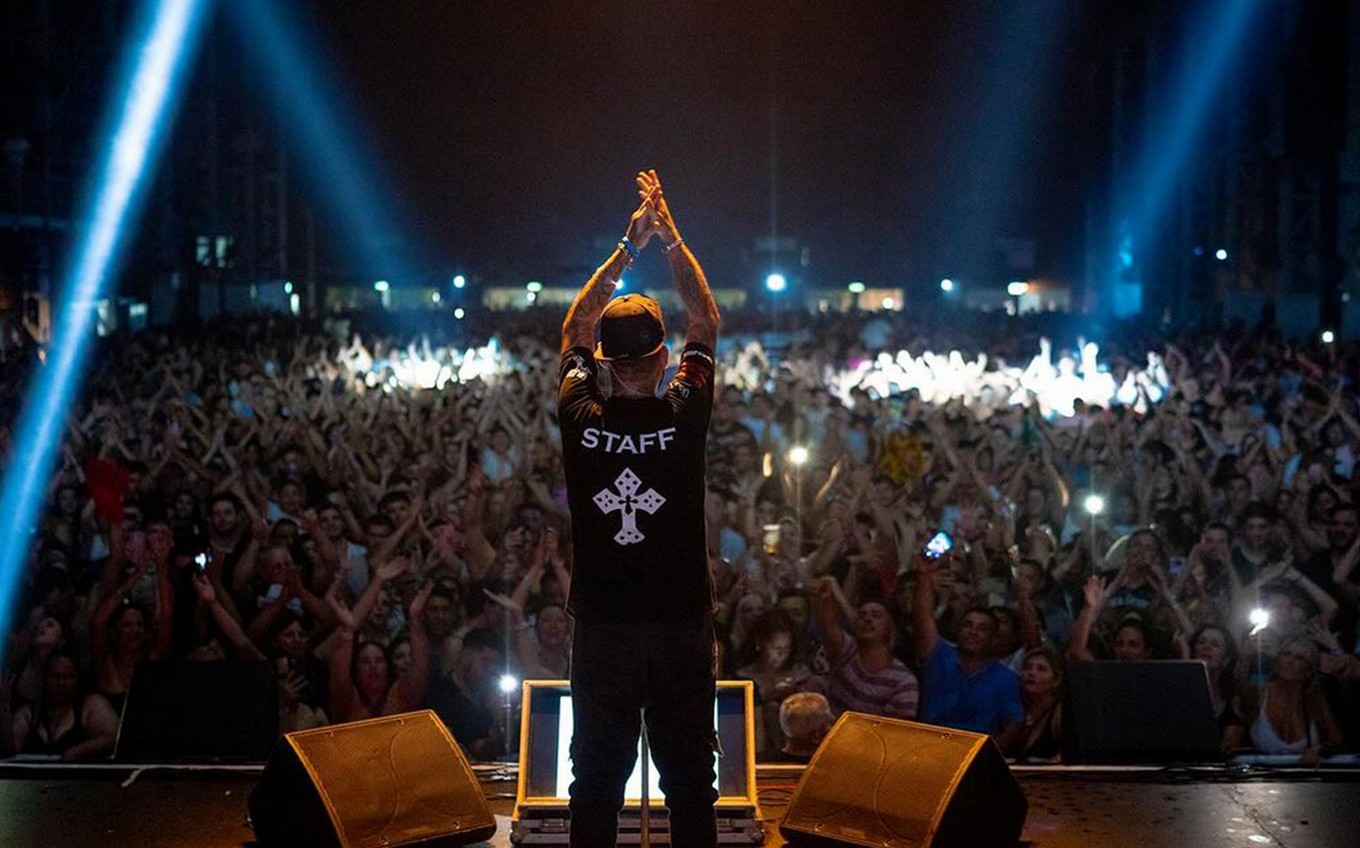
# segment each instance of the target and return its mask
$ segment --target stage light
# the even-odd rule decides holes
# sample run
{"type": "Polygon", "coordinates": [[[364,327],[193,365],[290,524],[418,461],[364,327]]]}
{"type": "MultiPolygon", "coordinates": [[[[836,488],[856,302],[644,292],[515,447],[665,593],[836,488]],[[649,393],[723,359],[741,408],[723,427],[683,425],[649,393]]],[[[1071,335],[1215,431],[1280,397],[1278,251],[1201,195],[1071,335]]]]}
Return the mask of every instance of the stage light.
{"type": "Polygon", "coordinates": [[[505,674],[499,678],[498,685],[499,690],[505,694],[511,694],[519,687],[519,681],[513,675],[505,674]]]}
{"type": "Polygon", "coordinates": [[[1014,297],[1022,296],[1029,292],[1030,286],[1028,282],[1022,281],[1012,281],[1007,286],[1007,294],[1014,297]]]}
{"type": "Polygon", "coordinates": [[[1215,252],[1215,258],[1220,261],[1225,261],[1228,257],[1228,250],[1221,248],[1215,252]]]}
{"type": "Polygon", "coordinates": [[[462,320],[465,316],[465,310],[461,307],[456,307],[453,313],[454,317],[458,320],[462,320]]]}
{"type": "Polygon", "coordinates": [[[788,454],[788,459],[791,464],[796,467],[801,467],[809,460],[810,454],[806,447],[799,445],[791,448],[788,454]]]}
{"type": "Polygon", "coordinates": [[[137,209],[151,161],[166,136],[182,88],[184,68],[195,51],[209,4],[206,0],[149,0],[137,6],[129,39],[121,49],[102,127],[106,133],[93,149],[96,167],[79,206],[80,222],[58,304],[62,314],[53,321],[55,332],[44,366],[36,372],[14,432],[13,460],[6,474],[0,508],[0,633],[8,634],[16,584],[25,569],[31,537],[70,405],[81,386],[90,325],[126,238],[125,228],[137,209]]]}
{"type": "Polygon", "coordinates": [[[941,280],[939,285],[941,290],[946,293],[954,292],[955,284],[951,278],[946,278],[941,280]]]}
{"type": "Polygon", "coordinates": [[[527,283],[526,288],[530,293],[537,293],[543,290],[543,284],[538,281],[531,281],[527,283]]]}
{"type": "Polygon", "coordinates": [[[1090,494],[1085,498],[1083,506],[1086,512],[1093,517],[1103,513],[1106,505],[1103,497],[1097,494],[1090,494]]]}
{"type": "Polygon", "coordinates": [[[384,280],[378,280],[373,283],[373,290],[380,293],[387,293],[390,289],[390,285],[388,281],[384,280]]]}
{"type": "Polygon", "coordinates": [[[853,281],[848,284],[847,289],[851,294],[861,294],[866,290],[866,286],[864,282],[860,281],[853,281]]]}
{"type": "Polygon", "coordinates": [[[463,289],[466,284],[466,278],[461,273],[452,277],[452,284],[455,289],[463,289]]]}
{"type": "Polygon", "coordinates": [[[787,280],[782,274],[776,273],[772,273],[767,276],[765,283],[766,288],[771,292],[776,293],[784,291],[787,286],[787,280]]]}
{"type": "Polygon", "coordinates": [[[1335,334],[1331,329],[1325,330],[1321,333],[1321,343],[1329,345],[1335,342],[1335,334]]]}
{"type": "Polygon", "coordinates": [[[1255,636],[1270,625],[1271,616],[1268,610],[1261,608],[1253,608],[1249,614],[1249,623],[1253,626],[1249,632],[1248,636],[1255,636]]]}

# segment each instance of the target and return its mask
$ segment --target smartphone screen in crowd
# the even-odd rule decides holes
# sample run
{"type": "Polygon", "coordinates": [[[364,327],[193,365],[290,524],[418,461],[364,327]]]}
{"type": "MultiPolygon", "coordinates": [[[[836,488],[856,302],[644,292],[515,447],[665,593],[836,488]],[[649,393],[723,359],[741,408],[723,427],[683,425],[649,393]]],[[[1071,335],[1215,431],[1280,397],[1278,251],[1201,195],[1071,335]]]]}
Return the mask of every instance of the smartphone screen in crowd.
{"type": "Polygon", "coordinates": [[[923,549],[924,556],[931,559],[937,559],[950,551],[953,546],[953,541],[951,536],[947,532],[940,530],[928,540],[923,549]]]}

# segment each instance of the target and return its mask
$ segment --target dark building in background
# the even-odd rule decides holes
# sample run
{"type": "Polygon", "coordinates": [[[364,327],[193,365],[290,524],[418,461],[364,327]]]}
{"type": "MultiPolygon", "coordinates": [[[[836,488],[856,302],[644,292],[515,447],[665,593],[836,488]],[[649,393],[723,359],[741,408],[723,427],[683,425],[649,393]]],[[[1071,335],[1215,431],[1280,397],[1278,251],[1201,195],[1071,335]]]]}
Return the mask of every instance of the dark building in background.
{"type": "MultiPolygon", "coordinates": [[[[1098,55],[1085,80],[1084,119],[1043,132],[1077,135],[1086,227],[1060,244],[1040,227],[980,226],[975,243],[996,254],[979,260],[990,285],[1027,277],[1037,254],[1040,274],[1054,253],[1086,253],[1075,306],[1110,313],[1133,311],[1177,321],[1254,319],[1271,303],[1283,327],[1302,333],[1322,324],[1360,334],[1360,10],[1340,0],[1255,0],[1256,19],[1232,55],[1162,207],[1131,245],[1121,240],[1121,210],[1145,187],[1144,163],[1156,162],[1162,119],[1184,92],[1180,65],[1193,15],[1215,4],[1163,1],[1134,4],[1068,3],[1062,13],[1079,16],[1083,55],[1098,55]]],[[[377,300],[370,271],[343,259],[333,217],[313,214],[295,141],[264,93],[269,82],[247,63],[242,34],[219,4],[118,276],[119,298],[138,303],[140,320],[162,323],[254,308],[324,308],[329,290],[347,305],[377,300]]],[[[60,280],[79,198],[106,103],[111,62],[133,3],[129,0],[24,0],[0,8],[0,311],[16,307],[23,291],[50,293],[60,280]]],[[[797,146],[818,137],[817,155],[836,148],[833,135],[807,131],[827,109],[826,93],[796,75],[798,52],[790,48],[787,63],[770,65],[769,98],[782,104],[787,162],[769,153],[769,178],[781,173],[784,215],[762,235],[774,188],[752,178],[740,216],[700,192],[685,209],[713,217],[714,244],[732,270],[724,284],[744,287],[755,302],[768,300],[762,281],[773,270],[787,275],[791,295],[860,280],[859,271],[832,259],[848,221],[874,237],[852,242],[871,268],[887,268],[882,285],[919,287],[932,296],[951,266],[917,265],[895,235],[902,221],[868,222],[870,204],[860,202],[865,172],[901,176],[895,153],[925,121],[910,106],[924,89],[883,84],[881,100],[858,99],[839,130],[880,138],[878,170],[817,157],[797,146]],[[812,207],[841,182],[850,185],[835,216],[812,207]]],[[[481,276],[461,267],[419,269],[426,304],[442,286],[445,306],[457,294],[448,283],[455,271],[488,286],[520,286],[539,277],[550,286],[579,283],[614,236],[565,209],[548,208],[530,243],[487,241],[481,276]]],[[[514,233],[524,230],[519,207],[502,197],[451,225],[514,233]]],[[[731,109],[724,130],[776,148],[772,119],[761,109],[731,109]]],[[[884,64],[881,56],[865,72],[881,79],[921,72],[912,63],[884,64]]],[[[929,175],[917,168],[892,189],[910,196],[929,175]]],[[[952,208],[951,184],[941,179],[936,206],[952,208]]],[[[816,35],[786,23],[795,46],[816,35]]],[[[1028,194],[1046,191],[1042,177],[1029,174],[1028,194]]],[[[958,235],[943,226],[924,238],[939,240],[958,235]]],[[[935,92],[951,78],[922,75],[935,92]]],[[[135,318],[127,302],[108,313],[135,318]]],[[[758,81],[738,102],[759,98],[758,81]]],[[[760,44],[758,21],[747,33],[760,44]]]]}
{"type": "Polygon", "coordinates": [[[1210,4],[1160,4],[1131,19],[1091,73],[1095,114],[1108,142],[1108,157],[1093,161],[1088,198],[1086,279],[1090,304],[1104,311],[1121,312],[1140,302],[1142,312],[1181,322],[1255,321],[1267,310],[1287,332],[1305,333],[1320,326],[1360,330],[1360,312],[1351,308],[1351,295],[1360,292],[1360,12],[1353,4],[1328,0],[1261,0],[1242,42],[1234,47],[1216,91],[1205,103],[1196,137],[1179,168],[1172,190],[1134,244],[1120,213],[1135,203],[1149,181],[1146,163],[1158,164],[1158,150],[1168,144],[1166,120],[1178,99],[1187,96],[1183,58],[1207,47],[1190,39],[1215,37],[1212,29],[1189,36],[1188,20],[1210,4]]]}
{"type": "Polygon", "coordinates": [[[8,4],[0,14],[0,144],[4,161],[0,162],[0,287],[12,304],[22,291],[50,292],[71,229],[75,187],[87,169],[95,121],[102,105],[110,59],[118,39],[118,5],[110,0],[83,3],[38,1],[8,4]]]}
{"type": "MultiPolygon", "coordinates": [[[[119,296],[100,315],[101,330],[126,321],[163,323],[260,305],[288,307],[282,284],[294,281],[302,303],[307,303],[317,276],[311,210],[291,197],[287,158],[282,152],[276,123],[244,82],[241,53],[219,16],[210,28],[164,156],[156,163],[146,202],[117,270],[119,296]]],[[[6,5],[0,16],[0,143],[4,145],[0,187],[0,288],[8,292],[0,301],[18,302],[21,291],[51,296],[59,286],[72,235],[80,225],[77,207],[85,191],[95,145],[103,142],[98,124],[106,111],[112,60],[134,4],[125,0],[34,0],[6,5]]]]}

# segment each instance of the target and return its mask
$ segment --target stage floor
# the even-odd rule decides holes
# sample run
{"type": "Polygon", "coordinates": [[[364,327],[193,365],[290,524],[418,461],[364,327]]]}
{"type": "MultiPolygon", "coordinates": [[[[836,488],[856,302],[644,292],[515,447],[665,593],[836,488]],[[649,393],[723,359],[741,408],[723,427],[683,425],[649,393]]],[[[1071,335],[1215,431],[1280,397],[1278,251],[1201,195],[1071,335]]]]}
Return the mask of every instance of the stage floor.
{"type": "MultiPolygon", "coordinates": [[[[1241,775],[1220,769],[1094,769],[1047,767],[1014,770],[1030,802],[1021,845],[1042,848],[1149,846],[1320,848],[1360,846],[1360,771],[1259,771],[1241,775]]],[[[0,845],[4,848],[57,848],[98,845],[104,848],[187,848],[253,845],[253,837],[245,822],[245,803],[259,773],[259,768],[150,768],[135,774],[132,768],[33,767],[0,764],[0,845]]],[[[776,825],[793,783],[789,771],[760,777],[768,846],[783,846],[776,825]]],[[[515,789],[513,780],[482,770],[483,787],[502,826],[487,846],[510,846],[508,822],[515,789]]]]}

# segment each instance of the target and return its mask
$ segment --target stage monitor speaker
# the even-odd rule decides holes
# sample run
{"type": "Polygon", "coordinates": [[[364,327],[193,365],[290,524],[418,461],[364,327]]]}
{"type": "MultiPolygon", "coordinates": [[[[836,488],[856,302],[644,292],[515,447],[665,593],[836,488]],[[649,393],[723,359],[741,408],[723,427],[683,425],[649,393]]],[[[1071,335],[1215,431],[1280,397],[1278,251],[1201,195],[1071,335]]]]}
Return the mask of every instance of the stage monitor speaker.
{"type": "Polygon", "coordinates": [[[1146,661],[1099,661],[1070,663],[1067,670],[1069,709],[1063,749],[1064,762],[1076,763],[1183,762],[1210,762],[1222,759],[1221,736],[1210,695],[1208,674],[1204,662],[1196,660],[1154,660],[1146,661]]]}
{"type": "Polygon", "coordinates": [[[129,686],[120,721],[115,748],[115,759],[127,762],[229,761],[263,763],[278,738],[277,674],[269,662],[204,662],[147,660],[137,665],[129,686]]]}
{"type": "Polygon", "coordinates": [[[851,712],[843,713],[814,755],[796,789],[779,829],[790,846],[899,846],[915,848],[1014,846],[1019,841],[1029,804],[995,744],[986,735],[851,712]]]}
{"type": "Polygon", "coordinates": [[[477,780],[459,747],[433,712],[426,710],[287,734],[278,744],[248,802],[250,822],[260,846],[316,846],[320,848],[391,848],[414,845],[426,847],[459,846],[484,841],[494,834],[497,826],[477,780]]]}

